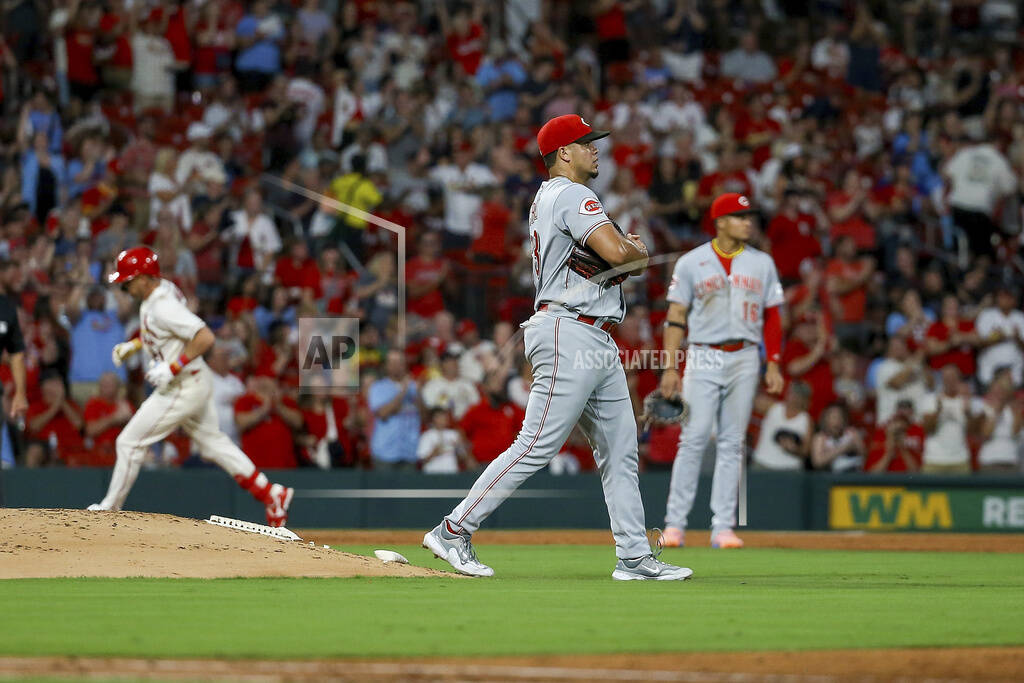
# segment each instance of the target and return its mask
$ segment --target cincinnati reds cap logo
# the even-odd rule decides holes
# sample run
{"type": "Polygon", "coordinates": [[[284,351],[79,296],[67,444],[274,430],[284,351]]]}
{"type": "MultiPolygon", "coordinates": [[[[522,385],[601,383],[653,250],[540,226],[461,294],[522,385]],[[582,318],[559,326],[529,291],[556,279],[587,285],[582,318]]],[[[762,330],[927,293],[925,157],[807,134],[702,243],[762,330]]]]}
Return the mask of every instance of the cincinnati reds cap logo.
{"type": "Polygon", "coordinates": [[[590,127],[590,125],[584,120],[582,116],[579,116],[581,122],[582,122],[584,126],[590,127]]]}
{"type": "Polygon", "coordinates": [[[742,195],[737,199],[737,203],[741,206],[745,207],[749,207],[750,203],[747,197],[742,195]]]}

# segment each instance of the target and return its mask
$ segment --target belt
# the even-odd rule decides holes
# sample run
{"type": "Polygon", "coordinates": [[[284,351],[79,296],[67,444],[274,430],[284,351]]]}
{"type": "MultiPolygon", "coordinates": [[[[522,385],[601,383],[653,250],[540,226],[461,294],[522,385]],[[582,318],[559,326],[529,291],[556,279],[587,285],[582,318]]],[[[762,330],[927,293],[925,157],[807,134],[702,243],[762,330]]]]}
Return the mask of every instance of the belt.
{"type": "MultiPolygon", "coordinates": [[[[609,332],[616,327],[617,323],[607,320],[599,325],[595,324],[601,318],[579,314],[578,313],[576,320],[585,324],[597,327],[605,332],[609,332]]],[[[548,304],[542,304],[538,309],[538,311],[544,311],[549,308],[548,304]]]]}
{"type": "Polygon", "coordinates": [[[733,341],[729,341],[718,344],[706,344],[709,348],[726,352],[735,352],[753,344],[754,343],[746,340],[737,340],[733,341]]]}

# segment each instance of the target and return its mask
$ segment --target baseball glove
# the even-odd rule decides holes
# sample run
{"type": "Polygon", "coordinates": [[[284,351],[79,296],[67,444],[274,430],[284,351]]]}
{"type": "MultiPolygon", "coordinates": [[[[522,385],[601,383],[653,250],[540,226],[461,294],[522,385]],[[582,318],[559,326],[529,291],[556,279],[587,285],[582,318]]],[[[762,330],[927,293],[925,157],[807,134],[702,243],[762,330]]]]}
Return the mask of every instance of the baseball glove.
{"type": "Polygon", "coordinates": [[[641,429],[646,430],[653,426],[661,427],[684,423],[688,416],[689,409],[687,404],[678,393],[669,398],[665,398],[660,391],[655,390],[645,398],[643,405],[644,410],[639,419],[641,429]]]}
{"type": "MultiPolygon", "coordinates": [[[[622,272],[618,271],[593,250],[577,244],[572,249],[567,264],[572,271],[585,278],[610,287],[620,284],[628,278],[628,272],[622,272]]],[[[621,228],[612,221],[613,226],[622,234],[621,228]]]]}

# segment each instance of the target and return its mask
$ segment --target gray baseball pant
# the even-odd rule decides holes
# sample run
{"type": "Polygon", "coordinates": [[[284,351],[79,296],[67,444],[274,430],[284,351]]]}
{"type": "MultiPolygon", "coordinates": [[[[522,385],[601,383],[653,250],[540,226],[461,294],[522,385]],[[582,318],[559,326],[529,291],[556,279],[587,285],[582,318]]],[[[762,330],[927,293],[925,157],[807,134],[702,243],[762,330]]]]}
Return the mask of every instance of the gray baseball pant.
{"type": "Polygon", "coordinates": [[[651,553],[646,535],[643,505],[638,484],[637,426],[616,344],[607,332],[574,319],[544,312],[536,314],[523,325],[526,355],[532,365],[534,376],[523,426],[513,444],[484,470],[465,499],[445,518],[452,526],[473,534],[492,512],[530,476],[548,464],[559,451],[578,422],[591,444],[599,470],[618,558],[635,558],[651,553]]]}
{"type": "Polygon", "coordinates": [[[716,457],[710,503],[712,513],[711,528],[713,533],[733,528],[736,523],[736,511],[741,473],[745,451],[745,436],[759,380],[760,359],[758,347],[754,344],[733,352],[718,351],[699,344],[691,344],[688,349],[681,392],[689,408],[689,415],[682,429],[672,472],[665,522],[667,527],[684,529],[696,495],[702,457],[717,418],[716,457]]]}

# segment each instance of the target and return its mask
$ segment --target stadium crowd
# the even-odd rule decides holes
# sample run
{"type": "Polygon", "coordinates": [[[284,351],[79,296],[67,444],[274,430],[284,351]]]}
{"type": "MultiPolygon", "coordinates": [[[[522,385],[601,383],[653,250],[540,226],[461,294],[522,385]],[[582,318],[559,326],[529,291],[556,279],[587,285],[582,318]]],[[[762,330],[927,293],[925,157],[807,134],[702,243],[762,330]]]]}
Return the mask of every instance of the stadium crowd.
{"type": "MultiPolygon", "coordinates": [[[[4,466],[112,465],[114,439],[146,391],[139,360],[115,369],[109,350],[137,331],[136,312],[124,293],[104,284],[119,250],[143,242],[158,251],[163,275],[176,283],[219,338],[210,354],[221,426],[261,468],[300,466],[402,468],[444,473],[479,467],[504,451],[520,427],[531,378],[517,326],[534,311],[526,222],[532,195],[546,175],[534,139],[541,123],[574,112],[614,135],[599,142],[602,172],[592,185],[622,229],[640,234],[663,259],[623,286],[630,310],[614,334],[626,359],[659,347],[668,277],[677,256],[711,236],[706,210],[717,193],[736,190],[752,197],[761,214],[754,245],[772,253],[786,289],[784,369],[789,381],[782,401],[759,395],[749,438],[753,467],[843,471],[1020,472],[1024,393],[1024,315],[1018,290],[1024,181],[1024,59],[1018,3],[1008,0],[811,0],[542,0],[393,2],[358,0],[145,2],[140,0],[13,0],[4,4],[0,139],[0,278],[25,336],[29,409],[23,421],[7,421],[1,435],[4,466]],[[298,392],[297,319],[318,314],[357,317],[362,391],[311,396],[298,392]],[[407,230],[407,339],[399,343],[396,241],[384,220],[407,230]]],[[[642,463],[648,469],[671,467],[679,429],[664,428],[642,435],[642,463]]],[[[574,434],[551,469],[568,472],[594,468],[586,441],[574,434]]],[[[187,438],[176,435],[155,450],[153,465],[194,465],[187,438]]],[[[658,367],[626,364],[635,407],[658,385],[658,367]]],[[[3,366],[5,415],[14,387],[3,366]]]]}

